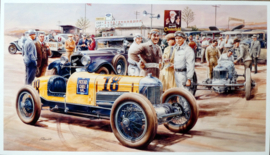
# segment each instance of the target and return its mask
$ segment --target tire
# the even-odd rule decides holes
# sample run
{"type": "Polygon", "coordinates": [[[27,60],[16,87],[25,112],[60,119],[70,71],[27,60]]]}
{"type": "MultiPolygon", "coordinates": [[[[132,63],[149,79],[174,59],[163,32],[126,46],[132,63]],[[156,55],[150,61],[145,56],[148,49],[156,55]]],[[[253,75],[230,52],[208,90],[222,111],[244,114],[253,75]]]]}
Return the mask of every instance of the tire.
{"type": "Polygon", "coordinates": [[[126,58],[122,55],[117,55],[113,58],[112,62],[113,66],[115,69],[118,75],[126,75],[127,73],[127,63],[126,58]]]}
{"type": "Polygon", "coordinates": [[[51,53],[52,54],[47,57],[52,58],[53,58],[55,54],[52,50],[51,53]]]}
{"type": "Polygon", "coordinates": [[[249,100],[251,95],[251,75],[250,68],[246,68],[246,75],[245,80],[246,78],[245,85],[245,96],[246,100],[249,100]]]}
{"type": "Polygon", "coordinates": [[[99,68],[96,72],[96,73],[101,74],[109,74],[109,70],[105,67],[103,67],[99,68]]]}
{"type": "Polygon", "coordinates": [[[179,116],[177,116],[173,118],[168,122],[163,125],[168,129],[173,132],[180,133],[185,133],[192,129],[196,123],[198,118],[199,113],[199,109],[195,99],[193,95],[188,91],[183,88],[172,88],[168,90],[162,95],[162,103],[169,103],[170,99],[174,97],[181,97],[182,99],[181,101],[185,100],[189,104],[184,104],[184,108],[183,105],[183,103],[177,103],[173,102],[173,105],[182,105],[178,107],[180,107],[181,111],[185,110],[189,110],[190,111],[186,111],[184,116],[183,117],[182,115],[180,119],[179,116]],[[179,124],[172,122],[175,121],[180,121],[181,118],[182,118],[185,117],[186,119],[187,120],[183,123],[179,124]],[[190,113],[189,116],[188,115],[187,117],[188,113],[190,113]]]}
{"type": "MultiPolygon", "coordinates": [[[[191,85],[192,94],[195,96],[197,89],[197,85],[191,85]]],[[[197,84],[197,76],[195,71],[194,70],[194,74],[192,78],[193,79],[193,83],[196,84],[197,84]]]]}
{"type": "Polygon", "coordinates": [[[142,148],[148,146],[154,138],[156,134],[157,128],[157,117],[154,108],[148,99],[144,96],[140,94],[132,93],[127,93],[120,96],[114,103],[111,111],[110,118],[111,127],[116,138],[124,145],[128,147],[135,148],[142,148]],[[136,126],[137,131],[131,128],[136,126]],[[137,111],[133,111],[135,107],[137,111]],[[133,119],[133,121],[130,120],[133,119]]]}
{"type": "Polygon", "coordinates": [[[12,54],[16,54],[17,50],[17,47],[13,44],[11,44],[8,48],[9,53],[12,54]]]}
{"type": "Polygon", "coordinates": [[[19,91],[17,95],[16,102],[16,110],[18,115],[22,122],[26,123],[27,124],[35,124],[39,118],[41,113],[41,101],[38,93],[32,86],[28,85],[24,86],[19,90],[19,91]],[[24,104],[28,104],[28,106],[26,108],[21,105],[23,100],[25,100],[24,104]]]}

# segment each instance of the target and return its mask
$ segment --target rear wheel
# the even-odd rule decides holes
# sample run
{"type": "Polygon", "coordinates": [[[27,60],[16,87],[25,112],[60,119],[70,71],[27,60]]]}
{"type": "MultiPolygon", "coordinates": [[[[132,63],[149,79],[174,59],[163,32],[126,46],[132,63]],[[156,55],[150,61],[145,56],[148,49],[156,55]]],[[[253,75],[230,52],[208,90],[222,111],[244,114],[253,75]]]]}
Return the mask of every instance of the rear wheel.
{"type": "Polygon", "coordinates": [[[122,55],[116,55],[113,60],[112,62],[113,66],[115,69],[118,75],[126,75],[127,73],[127,62],[124,56],[122,55]]]}
{"type": "Polygon", "coordinates": [[[99,68],[96,72],[96,73],[101,74],[109,74],[109,70],[105,67],[103,67],[99,68]]]}
{"type": "Polygon", "coordinates": [[[157,127],[157,120],[154,108],[153,107],[149,100],[145,99],[144,95],[131,93],[127,93],[122,95],[117,99],[113,105],[111,112],[110,118],[111,124],[112,129],[116,137],[123,145],[134,148],[138,148],[147,146],[154,138],[156,133],[157,127]]]}
{"type": "Polygon", "coordinates": [[[162,103],[168,103],[172,105],[176,112],[181,112],[183,113],[179,115],[174,117],[168,122],[163,125],[168,129],[173,132],[178,132],[183,133],[187,132],[191,129],[193,128],[197,121],[199,112],[198,106],[194,97],[191,93],[183,88],[172,88],[168,90],[162,95],[162,103]]]}
{"type": "Polygon", "coordinates": [[[16,54],[17,50],[17,47],[13,44],[11,44],[8,48],[10,54],[16,54]]]}
{"type": "Polygon", "coordinates": [[[246,100],[249,100],[251,95],[251,77],[250,68],[246,68],[246,73],[245,77],[246,75],[245,80],[246,78],[245,85],[245,96],[246,100]]]}
{"type": "Polygon", "coordinates": [[[17,95],[16,104],[16,110],[18,115],[22,122],[26,123],[27,124],[35,124],[39,118],[40,117],[41,109],[41,101],[38,92],[32,87],[28,85],[26,85],[20,89],[17,95]]]}

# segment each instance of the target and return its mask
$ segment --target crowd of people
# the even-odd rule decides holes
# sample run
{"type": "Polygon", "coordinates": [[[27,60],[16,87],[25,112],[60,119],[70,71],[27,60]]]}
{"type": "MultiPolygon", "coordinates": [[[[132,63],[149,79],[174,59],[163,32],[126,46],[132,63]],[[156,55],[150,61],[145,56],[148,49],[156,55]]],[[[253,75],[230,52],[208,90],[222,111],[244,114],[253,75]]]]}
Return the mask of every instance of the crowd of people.
{"type": "Polygon", "coordinates": [[[194,40],[192,34],[188,37],[181,31],[177,31],[174,33],[162,34],[162,40],[159,47],[160,37],[161,35],[158,29],[152,29],[148,34],[148,41],[145,43],[141,43],[142,36],[139,34],[134,35],[134,40],[128,52],[128,60],[129,64],[128,71],[128,75],[139,76],[145,76],[150,73],[155,77],[159,78],[162,82],[164,91],[170,88],[177,87],[183,87],[189,90],[192,82],[195,69],[195,62],[197,53],[199,49],[198,47],[201,47],[201,64],[205,59],[208,69],[207,77],[212,80],[213,76],[213,69],[222,60],[232,61],[235,65],[238,61],[242,60],[244,65],[244,70],[248,68],[252,69],[252,64],[254,61],[255,75],[257,72],[257,61],[260,54],[260,44],[255,34],[252,38],[251,47],[244,43],[239,43],[242,41],[238,38],[230,39],[228,35],[224,39],[220,36],[218,41],[214,39],[210,41],[206,37],[202,37],[202,42],[200,42],[200,36],[197,34],[194,40]],[[239,50],[239,55],[235,61],[233,54],[235,49],[239,50]]]}

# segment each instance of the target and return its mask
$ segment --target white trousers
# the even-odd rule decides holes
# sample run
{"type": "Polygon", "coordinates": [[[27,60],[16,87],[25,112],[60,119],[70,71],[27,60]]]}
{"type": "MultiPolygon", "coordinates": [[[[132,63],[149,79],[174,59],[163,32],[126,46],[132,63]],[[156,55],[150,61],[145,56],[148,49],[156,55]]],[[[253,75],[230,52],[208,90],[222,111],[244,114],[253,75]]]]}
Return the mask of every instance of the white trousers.
{"type": "Polygon", "coordinates": [[[180,88],[185,88],[186,90],[191,91],[190,88],[190,87],[183,86],[186,85],[187,78],[186,75],[186,71],[182,72],[176,72],[175,70],[175,78],[176,86],[180,88]]]}

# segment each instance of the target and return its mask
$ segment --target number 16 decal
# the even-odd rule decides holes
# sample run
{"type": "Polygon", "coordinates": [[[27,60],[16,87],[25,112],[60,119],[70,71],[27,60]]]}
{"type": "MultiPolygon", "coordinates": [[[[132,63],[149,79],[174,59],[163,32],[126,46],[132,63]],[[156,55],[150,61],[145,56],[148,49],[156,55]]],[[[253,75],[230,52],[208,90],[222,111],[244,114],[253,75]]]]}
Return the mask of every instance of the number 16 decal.
{"type": "Polygon", "coordinates": [[[104,85],[104,89],[101,91],[118,91],[119,87],[119,82],[121,78],[122,77],[112,77],[112,80],[110,84],[109,83],[110,87],[110,90],[107,89],[107,84],[108,86],[109,81],[111,78],[111,76],[107,77],[105,77],[103,78],[107,80],[105,82],[104,85]]]}

